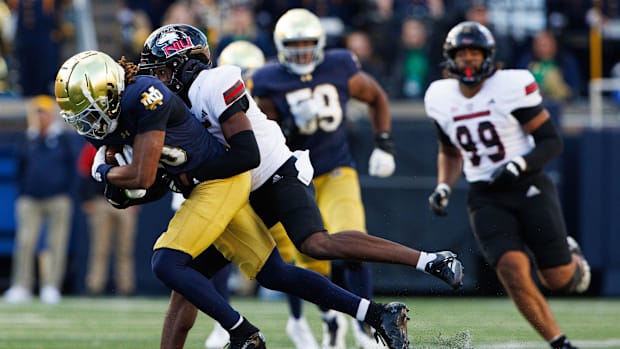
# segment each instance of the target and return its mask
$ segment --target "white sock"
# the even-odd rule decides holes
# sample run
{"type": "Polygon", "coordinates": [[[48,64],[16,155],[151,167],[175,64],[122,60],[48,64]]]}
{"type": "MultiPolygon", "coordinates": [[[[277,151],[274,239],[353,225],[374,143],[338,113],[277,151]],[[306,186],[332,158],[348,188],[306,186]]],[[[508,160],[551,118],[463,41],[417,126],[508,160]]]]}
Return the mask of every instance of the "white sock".
{"type": "Polygon", "coordinates": [[[356,315],[356,319],[360,321],[364,321],[368,310],[369,309],[370,301],[366,299],[361,299],[360,303],[359,303],[356,315]]]}
{"type": "Polygon", "coordinates": [[[230,330],[234,330],[235,329],[241,325],[244,319],[241,315],[239,319],[237,322],[230,330]]]}
{"type": "Polygon", "coordinates": [[[329,310],[325,312],[321,312],[321,316],[322,320],[327,321],[329,321],[335,318],[337,314],[336,311],[329,309],[331,310],[329,310]]]}
{"type": "Polygon", "coordinates": [[[436,254],[434,253],[429,253],[421,251],[420,250],[420,255],[416,267],[417,270],[425,271],[425,268],[428,263],[436,258],[436,254]]]}

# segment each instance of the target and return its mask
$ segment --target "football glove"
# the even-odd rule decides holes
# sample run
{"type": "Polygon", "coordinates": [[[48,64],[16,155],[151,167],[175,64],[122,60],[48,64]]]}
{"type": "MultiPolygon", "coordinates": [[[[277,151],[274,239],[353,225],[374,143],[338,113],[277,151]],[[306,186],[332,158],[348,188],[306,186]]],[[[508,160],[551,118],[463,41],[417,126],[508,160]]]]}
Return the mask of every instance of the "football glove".
{"type": "Polygon", "coordinates": [[[309,122],[316,118],[318,114],[318,106],[314,99],[309,98],[292,105],[290,109],[293,115],[296,126],[301,129],[307,126],[309,122]]]}
{"type": "Polygon", "coordinates": [[[490,184],[500,186],[515,183],[526,169],[527,165],[523,157],[517,157],[505,163],[496,169],[491,176],[490,184]]]}
{"type": "Polygon", "coordinates": [[[372,153],[369,159],[369,169],[368,171],[369,175],[383,178],[391,176],[395,170],[395,163],[393,155],[379,148],[375,148],[372,153]]]}
{"type": "Polygon", "coordinates": [[[430,207],[433,213],[438,216],[446,216],[447,214],[446,208],[447,208],[451,191],[450,187],[445,183],[439,183],[436,187],[433,193],[428,197],[430,207]]]}
{"type": "Polygon", "coordinates": [[[107,145],[101,145],[98,149],[95,155],[91,169],[91,175],[94,180],[100,183],[105,183],[107,174],[114,165],[106,164],[105,160],[105,156],[107,149],[107,145]]]}
{"type": "MultiPolygon", "coordinates": [[[[123,148],[122,153],[117,153],[114,155],[117,162],[118,162],[119,166],[123,166],[127,165],[131,163],[133,158],[133,148],[129,145],[124,145],[123,148]]],[[[128,198],[133,199],[143,198],[146,194],[146,189],[125,189],[125,194],[128,198]]]]}

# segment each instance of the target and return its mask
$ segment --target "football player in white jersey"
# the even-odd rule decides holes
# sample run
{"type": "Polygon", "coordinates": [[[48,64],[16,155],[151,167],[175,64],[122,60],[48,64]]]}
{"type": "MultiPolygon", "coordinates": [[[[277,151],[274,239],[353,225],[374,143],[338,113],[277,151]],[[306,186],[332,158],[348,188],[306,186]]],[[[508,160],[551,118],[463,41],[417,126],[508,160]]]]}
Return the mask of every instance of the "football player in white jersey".
{"type": "MultiPolygon", "coordinates": [[[[250,171],[252,177],[250,202],[255,211],[269,228],[276,227],[280,222],[299,251],[318,259],[342,259],[401,264],[414,267],[441,279],[456,289],[462,285],[463,269],[460,261],[451,255],[422,252],[393,242],[356,231],[346,231],[329,235],[323,225],[322,218],[314,197],[314,190],[312,185],[313,169],[307,152],[291,152],[277,123],[267,119],[247,92],[241,78],[240,68],[233,66],[223,66],[210,69],[210,54],[206,37],[196,28],[183,24],[173,24],[156,29],[147,39],[142,53],[140,68],[144,73],[155,75],[186,101],[194,114],[214,135],[227,144],[230,152],[235,152],[242,163],[244,156],[245,140],[238,137],[239,133],[236,124],[243,125],[238,129],[245,130],[246,122],[250,124],[258,146],[261,160],[259,166],[250,171]],[[244,111],[245,118],[235,120],[230,118],[231,114],[240,115],[237,111],[244,111]],[[227,100],[235,101],[234,106],[228,105],[227,100]]],[[[182,346],[185,336],[195,321],[196,311],[191,308],[191,304],[178,293],[173,293],[168,310],[164,325],[162,340],[172,339],[182,341],[174,343],[174,347],[182,346]]],[[[212,162],[206,166],[199,167],[180,176],[181,180],[176,182],[177,188],[190,193],[195,182],[230,176],[239,164],[222,161],[215,169],[212,162]]],[[[389,348],[408,349],[409,341],[406,334],[406,307],[398,305],[394,311],[401,321],[401,334],[394,333],[385,340],[389,348]]],[[[368,312],[375,313],[375,306],[372,302],[368,312]]]]}
{"type": "Polygon", "coordinates": [[[561,153],[564,145],[545,108],[541,105],[542,99],[533,75],[528,70],[505,70],[497,68],[494,61],[495,41],[489,30],[479,23],[470,21],[457,24],[448,34],[443,47],[447,78],[433,82],[425,93],[425,111],[434,121],[437,128],[439,141],[437,186],[429,198],[432,211],[439,216],[445,216],[451,190],[463,171],[469,184],[468,207],[471,226],[482,253],[489,264],[494,267],[500,281],[519,310],[534,329],[555,349],[567,349],[576,348],[562,331],[542,293],[531,276],[529,251],[542,283],[549,290],[582,293],[588,289],[590,281],[589,266],[575,240],[568,236],[555,186],[543,170],[543,166],[561,153]]]}

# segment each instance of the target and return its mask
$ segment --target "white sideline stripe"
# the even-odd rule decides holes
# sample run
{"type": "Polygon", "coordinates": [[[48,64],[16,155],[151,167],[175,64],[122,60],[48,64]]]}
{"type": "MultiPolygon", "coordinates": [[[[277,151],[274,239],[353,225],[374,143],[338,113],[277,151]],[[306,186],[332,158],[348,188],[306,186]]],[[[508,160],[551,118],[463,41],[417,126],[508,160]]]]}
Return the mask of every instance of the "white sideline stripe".
{"type": "MultiPolygon", "coordinates": [[[[509,342],[505,343],[488,344],[484,345],[476,346],[477,349],[513,349],[540,348],[542,342],[509,342]]],[[[576,345],[580,347],[589,348],[620,348],[620,339],[607,339],[605,340],[583,340],[571,341],[576,345]]]]}

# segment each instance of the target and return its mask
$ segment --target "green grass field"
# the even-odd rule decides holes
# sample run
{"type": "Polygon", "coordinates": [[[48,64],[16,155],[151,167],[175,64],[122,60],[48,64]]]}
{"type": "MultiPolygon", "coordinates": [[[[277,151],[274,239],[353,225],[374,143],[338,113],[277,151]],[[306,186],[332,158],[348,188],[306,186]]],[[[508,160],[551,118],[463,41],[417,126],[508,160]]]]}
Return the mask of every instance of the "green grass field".
{"type": "MultiPolygon", "coordinates": [[[[95,298],[65,297],[61,304],[53,306],[43,305],[37,301],[26,305],[8,305],[0,302],[0,349],[89,349],[93,348],[118,349],[158,348],[161,325],[167,304],[167,298],[95,298]]],[[[451,349],[468,348],[488,349],[527,348],[548,348],[545,344],[526,323],[508,300],[500,298],[425,297],[421,298],[399,298],[410,306],[409,334],[413,348],[447,348],[451,349]]],[[[550,303],[563,328],[581,349],[594,348],[620,348],[620,299],[596,299],[553,298],[550,303]]],[[[250,319],[261,328],[267,339],[268,349],[291,349],[292,345],[285,334],[284,328],[288,315],[287,304],[282,301],[263,302],[252,298],[233,298],[232,303],[250,319]]],[[[204,340],[214,321],[201,314],[184,348],[203,348],[204,340]]],[[[319,315],[316,307],[305,303],[304,308],[316,338],[320,338],[321,334],[319,315]]],[[[353,340],[349,337],[349,346],[353,348],[353,340]]]]}

